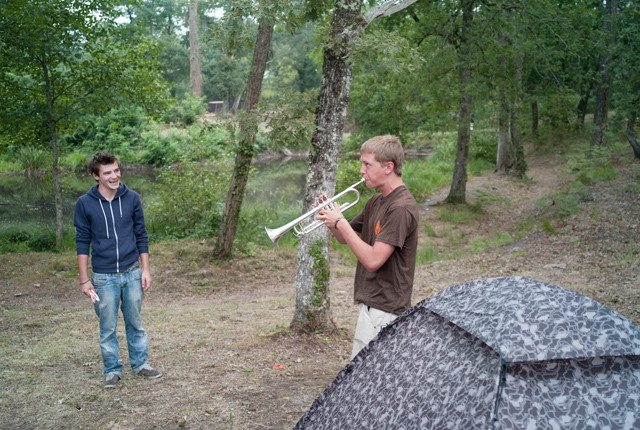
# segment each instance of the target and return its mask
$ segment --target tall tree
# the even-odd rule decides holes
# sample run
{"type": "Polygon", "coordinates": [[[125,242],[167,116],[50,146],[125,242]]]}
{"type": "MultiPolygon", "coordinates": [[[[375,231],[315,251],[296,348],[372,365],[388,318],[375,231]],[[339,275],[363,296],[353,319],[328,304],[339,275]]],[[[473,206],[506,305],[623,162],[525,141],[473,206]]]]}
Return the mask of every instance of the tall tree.
{"type": "Polygon", "coordinates": [[[640,5],[637,1],[621,0],[620,14],[617,27],[616,43],[612,63],[612,74],[618,115],[625,118],[627,122],[625,134],[631,146],[636,159],[640,159],[640,145],[637,134],[640,120],[640,46],[637,41],[640,36],[640,5]]]}
{"type": "MultiPolygon", "coordinates": [[[[248,115],[241,120],[239,146],[236,154],[234,169],[223,215],[214,255],[220,258],[225,258],[230,255],[245,192],[252,160],[255,152],[255,138],[257,130],[257,122],[248,115]]],[[[247,83],[244,110],[250,113],[259,100],[264,74],[266,67],[273,30],[273,24],[264,20],[259,25],[249,77],[247,83]]]]}
{"type": "MultiPolygon", "coordinates": [[[[337,170],[342,144],[342,137],[349,99],[353,68],[349,56],[353,43],[374,19],[400,11],[417,0],[408,0],[398,3],[391,1],[370,9],[366,14],[361,15],[362,0],[335,0],[333,15],[323,53],[323,67],[321,84],[316,112],[316,121],[317,129],[311,141],[312,148],[306,180],[303,203],[303,212],[307,212],[313,205],[316,196],[325,193],[333,194],[336,184],[337,170]]],[[[328,247],[329,233],[327,229],[317,229],[311,233],[303,236],[299,240],[296,286],[296,308],[291,325],[293,329],[305,331],[326,330],[332,327],[328,288],[329,276],[328,247]]]]}
{"type": "Polygon", "coordinates": [[[114,20],[118,1],[87,2],[82,0],[6,0],[0,4],[0,43],[2,59],[0,63],[0,121],[8,131],[3,136],[18,144],[31,145],[48,141],[52,157],[51,172],[53,181],[56,212],[56,247],[60,250],[63,235],[62,186],[59,175],[60,130],[73,131],[82,115],[91,112],[103,112],[110,106],[134,99],[138,104],[157,109],[165,89],[159,78],[154,57],[154,47],[145,39],[122,33],[114,20]]]}
{"type": "Polygon", "coordinates": [[[237,36],[246,27],[245,20],[255,18],[259,21],[258,34],[254,48],[252,64],[247,84],[244,109],[245,113],[240,119],[240,135],[235,162],[234,170],[220,227],[220,231],[214,252],[214,256],[221,258],[226,258],[230,256],[239,218],[249,173],[251,161],[255,151],[255,137],[259,121],[265,118],[259,118],[252,112],[259,100],[273,31],[274,23],[279,22],[291,32],[306,19],[306,15],[313,15],[317,9],[313,4],[309,5],[312,11],[300,11],[299,5],[288,1],[276,2],[255,3],[249,0],[237,0],[227,12],[227,28],[220,32],[229,34],[223,39],[227,41],[233,40],[232,46],[241,38],[237,36]]]}
{"type": "Polygon", "coordinates": [[[460,29],[460,46],[458,52],[458,58],[460,98],[458,117],[457,148],[454,169],[450,191],[446,199],[449,203],[464,203],[466,199],[466,191],[469,145],[470,135],[471,101],[471,54],[473,21],[475,0],[461,0],[462,22],[460,29]]]}
{"type": "Polygon", "coordinates": [[[191,92],[193,96],[198,98],[201,96],[203,79],[200,69],[201,61],[201,57],[199,48],[198,33],[198,0],[190,0],[189,15],[188,23],[189,22],[190,69],[191,87],[191,92]]]}
{"type": "Polygon", "coordinates": [[[591,151],[596,146],[601,146],[605,144],[605,133],[608,121],[608,115],[611,91],[611,76],[608,68],[611,61],[611,56],[615,40],[615,35],[614,20],[615,22],[618,6],[618,0],[607,0],[604,18],[604,34],[607,39],[604,45],[603,51],[600,56],[598,71],[600,79],[596,92],[595,108],[594,115],[594,126],[591,139],[591,151]]]}

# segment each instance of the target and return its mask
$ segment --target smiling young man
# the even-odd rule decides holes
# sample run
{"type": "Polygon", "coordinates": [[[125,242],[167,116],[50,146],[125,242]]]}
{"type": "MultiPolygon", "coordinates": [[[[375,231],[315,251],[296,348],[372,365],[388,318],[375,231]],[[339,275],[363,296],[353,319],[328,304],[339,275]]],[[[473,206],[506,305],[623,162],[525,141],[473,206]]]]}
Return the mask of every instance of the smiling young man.
{"type": "Polygon", "coordinates": [[[118,159],[110,153],[100,151],[89,163],[89,170],[98,184],[78,199],[75,207],[74,224],[76,228],[76,242],[81,292],[90,297],[92,293],[97,293],[99,300],[94,303],[94,309],[100,320],[100,343],[105,375],[104,388],[113,388],[122,377],[123,366],[119,360],[119,345],[116,333],[118,310],[120,306],[124,318],[129,357],[132,373],[149,378],[157,378],[163,375],[147,363],[148,345],[147,334],[141,323],[140,313],[144,294],[151,286],[151,278],[149,260],[148,239],[140,196],[120,182],[121,173],[118,159]],[[92,274],[89,278],[88,262],[91,249],[92,274]]]}
{"type": "Polygon", "coordinates": [[[396,136],[387,135],[371,138],[361,146],[361,172],[368,188],[375,188],[381,191],[369,200],[362,211],[349,223],[340,212],[339,204],[335,204],[333,209],[325,208],[318,212],[317,219],[322,219],[338,242],[348,245],[358,260],[354,285],[354,300],[360,306],[351,359],[374,338],[381,329],[410,307],[418,240],[418,227],[419,217],[417,203],[401,179],[404,153],[400,140],[396,136]]]}

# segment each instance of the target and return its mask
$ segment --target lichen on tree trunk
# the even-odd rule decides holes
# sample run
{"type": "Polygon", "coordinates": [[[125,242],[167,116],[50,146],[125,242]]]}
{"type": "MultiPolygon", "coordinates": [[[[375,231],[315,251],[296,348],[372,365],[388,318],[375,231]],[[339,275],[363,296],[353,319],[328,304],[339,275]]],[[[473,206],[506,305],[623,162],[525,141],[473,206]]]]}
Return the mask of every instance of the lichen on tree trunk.
{"type": "MultiPolygon", "coordinates": [[[[362,4],[361,0],[352,0],[336,6],[329,35],[334,43],[324,49],[322,80],[316,112],[316,123],[318,127],[312,139],[312,145],[303,203],[303,213],[311,209],[317,196],[324,193],[333,194],[336,182],[338,163],[341,151],[343,130],[348,106],[353,67],[347,60],[350,45],[366,27],[366,22],[360,13],[362,4]]],[[[298,266],[296,282],[296,308],[291,325],[292,329],[307,331],[311,327],[316,331],[329,330],[333,328],[327,290],[318,297],[317,288],[322,282],[323,271],[316,270],[320,260],[325,260],[327,273],[329,272],[328,250],[329,231],[325,228],[320,228],[300,238],[298,252],[298,266]]]]}

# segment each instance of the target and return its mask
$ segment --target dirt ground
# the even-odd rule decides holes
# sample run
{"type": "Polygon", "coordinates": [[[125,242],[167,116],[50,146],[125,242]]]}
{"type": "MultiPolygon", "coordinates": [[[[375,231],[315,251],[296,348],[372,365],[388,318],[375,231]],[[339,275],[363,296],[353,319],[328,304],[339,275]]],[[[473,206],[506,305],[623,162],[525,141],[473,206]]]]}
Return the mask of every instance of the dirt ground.
{"type": "MultiPolygon", "coordinates": [[[[352,300],[354,268],[350,260],[336,253],[332,255],[331,306],[338,333],[299,335],[287,330],[295,307],[295,249],[258,249],[255,256],[237,258],[229,262],[210,261],[211,242],[158,243],[151,248],[154,285],[145,298],[142,321],[149,335],[149,363],[164,373],[162,378],[148,381],[130,374],[122,319],[119,324],[120,357],[126,368],[117,388],[105,391],[98,340],[98,324],[90,300],[78,292],[75,253],[0,255],[0,429],[290,429],[348,361],[357,310],[352,300]]],[[[561,223],[551,219],[546,233],[540,228],[532,228],[520,239],[517,233],[526,223],[540,225],[545,213],[539,201],[555,206],[554,194],[570,185],[573,177],[565,172],[560,156],[534,155],[528,157],[529,179],[524,181],[494,173],[471,179],[466,190],[469,202],[482,201],[482,216],[463,225],[440,220],[439,211],[447,189],[421,205],[421,222],[432,227],[432,234],[421,228],[421,244],[443,251],[459,250],[459,256],[417,267],[413,303],[417,303],[435,292],[468,280],[499,276],[524,276],[562,286],[595,299],[640,324],[640,164],[627,162],[617,166],[618,178],[586,186],[577,212],[561,223]],[[490,239],[497,232],[508,232],[513,241],[481,253],[468,250],[474,237],[490,239]]]]}

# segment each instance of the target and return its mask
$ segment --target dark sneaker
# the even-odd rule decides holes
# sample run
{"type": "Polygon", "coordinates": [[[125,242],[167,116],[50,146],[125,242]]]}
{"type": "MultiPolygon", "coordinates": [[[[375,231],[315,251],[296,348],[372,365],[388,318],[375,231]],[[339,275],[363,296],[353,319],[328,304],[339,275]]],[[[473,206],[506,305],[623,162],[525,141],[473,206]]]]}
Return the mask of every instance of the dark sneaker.
{"type": "Polygon", "coordinates": [[[137,374],[138,375],[142,376],[149,379],[153,379],[158,378],[162,376],[161,372],[153,368],[150,365],[146,364],[143,367],[137,374]]]}
{"type": "Polygon", "coordinates": [[[111,373],[106,375],[105,383],[104,383],[103,387],[106,388],[114,388],[120,379],[120,377],[116,374],[111,373]]]}

